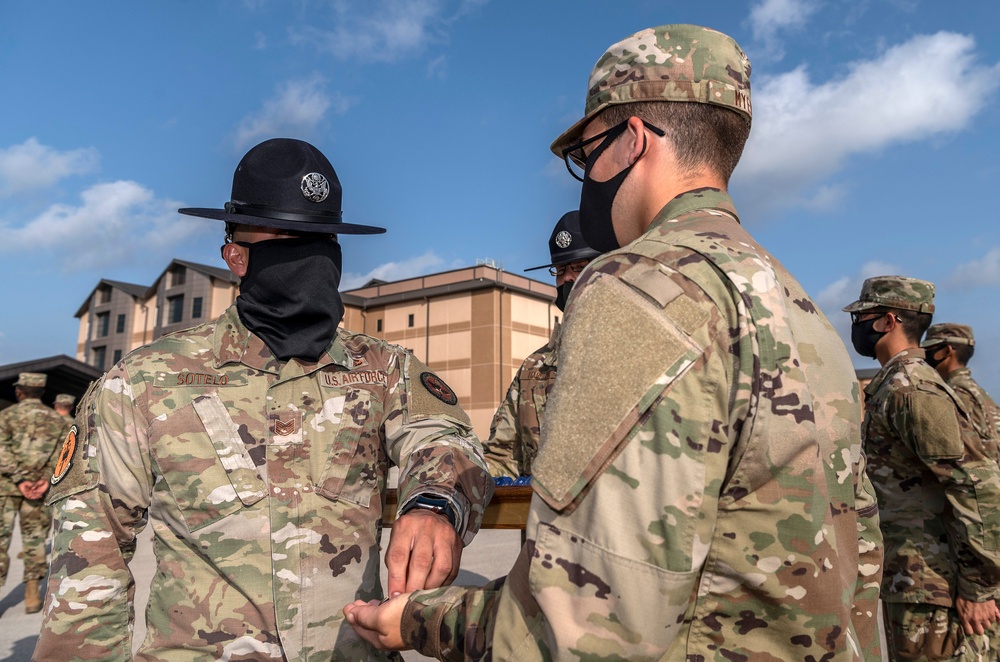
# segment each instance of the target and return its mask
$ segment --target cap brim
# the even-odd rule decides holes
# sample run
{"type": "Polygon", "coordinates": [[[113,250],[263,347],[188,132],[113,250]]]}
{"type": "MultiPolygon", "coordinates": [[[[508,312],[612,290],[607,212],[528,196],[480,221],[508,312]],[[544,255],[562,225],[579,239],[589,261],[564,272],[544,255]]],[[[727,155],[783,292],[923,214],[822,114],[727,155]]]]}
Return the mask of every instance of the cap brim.
{"type": "Polygon", "coordinates": [[[841,309],[845,312],[851,313],[880,307],[880,304],[872,302],[858,300],[841,309]]]}
{"type": "MultiPolygon", "coordinates": [[[[378,234],[385,233],[387,229],[379,227],[347,223],[298,220],[286,220],[254,216],[246,214],[234,214],[221,209],[197,208],[182,208],[177,211],[182,214],[240,224],[312,233],[347,234],[378,234]]],[[[317,217],[307,217],[313,219],[317,217]]]]}

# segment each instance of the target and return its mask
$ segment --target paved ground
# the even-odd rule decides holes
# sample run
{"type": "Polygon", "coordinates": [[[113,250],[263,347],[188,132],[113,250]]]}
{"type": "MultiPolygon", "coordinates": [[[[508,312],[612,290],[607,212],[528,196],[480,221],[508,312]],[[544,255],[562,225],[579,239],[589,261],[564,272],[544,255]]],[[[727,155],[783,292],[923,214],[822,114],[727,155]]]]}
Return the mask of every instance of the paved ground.
{"type": "MultiPolygon", "coordinates": [[[[20,534],[16,531],[11,547],[11,564],[8,581],[0,590],[0,662],[29,662],[42,620],[41,613],[28,615],[24,612],[22,575],[23,565],[17,556],[21,546],[20,534]]],[[[483,530],[463,554],[462,568],[456,580],[457,584],[480,585],[488,580],[506,573],[511,566],[520,547],[520,531],[483,530]]],[[[144,615],[149,583],[154,571],[151,544],[151,529],[147,529],[139,544],[131,566],[137,582],[136,603],[137,620],[134,641],[141,642],[145,632],[144,615]]],[[[431,659],[412,653],[403,654],[406,660],[413,661],[431,659]]]]}

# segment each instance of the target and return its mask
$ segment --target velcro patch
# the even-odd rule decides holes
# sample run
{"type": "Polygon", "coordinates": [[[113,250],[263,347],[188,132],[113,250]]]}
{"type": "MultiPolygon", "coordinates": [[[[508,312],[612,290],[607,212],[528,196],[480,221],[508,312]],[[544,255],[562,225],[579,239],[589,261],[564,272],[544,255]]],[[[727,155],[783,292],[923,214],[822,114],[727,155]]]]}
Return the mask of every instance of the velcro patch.
{"type": "Polygon", "coordinates": [[[409,417],[421,417],[441,414],[449,416],[471,427],[471,422],[464,410],[458,404],[458,398],[454,392],[444,381],[413,355],[408,355],[407,381],[409,385],[409,392],[408,413],[409,417]]]}
{"type": "Polygon", "coordinates": [[[693,363],[697,348],[682,336],[665,314],[634,289],[611,277],[597,277],[580,292],[572,313],[566,320],[561,341],[559,374],[542,423],[542,445],[533,466],[533,487],[552,509],[562,510],[571,504],[604,469],[617,453],[618,447],[649,403],[642,402],[651,389],[661,391],[693,363]],[[614,373],[614,381],[595,378],[614,373]]]}
{"type": "Polygon", "coordinates": [[[50,479],[50,485],[56,485],[66,476],[72,465],[72,461],[77,445],[78,428],[74,423],[71,427],[61,448],[53,474],[50,479]]]}
{"type": "Polygon", "coordinates": [[[909,423],[912,431],[911,436],[916,447],[916,453],[926,459],[957,459],[963,457],[965,450],[961,430],[957,416],[956,406],[952,399],[943,394],[937,394],[920,391],[914,391],[908,395],[908,411],[913,417],[909,423]]]}
{"type": "Polygon", "coordinates": [[[659,265],[646,265],[642,264],[631,268],[621,274],[620,278],[656,303],[662,308],[675,299],[683,293],[681,286],[662,270],[659,265]]]}

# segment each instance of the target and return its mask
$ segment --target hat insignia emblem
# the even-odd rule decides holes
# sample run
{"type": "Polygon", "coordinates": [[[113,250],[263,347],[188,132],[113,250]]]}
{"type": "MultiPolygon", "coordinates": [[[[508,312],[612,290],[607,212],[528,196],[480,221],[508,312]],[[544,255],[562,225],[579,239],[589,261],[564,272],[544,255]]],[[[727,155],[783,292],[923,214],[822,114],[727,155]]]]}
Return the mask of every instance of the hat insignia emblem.
{"type": "Polygon", "coordinates": [[[572,242],[572,235],[567,231],[563,230],[556,234],[555,243],[558,248],[564,249],[570,246],[572,242]]]}
{"type": "Polygon", "coordinates": [[[318,203],[322,202],[328,197],[330,190],[329,182],[325,176],[319,173],[314,172],[305,175],[302,180],[301,189],[304,197],[311,202],[318,203]]]}

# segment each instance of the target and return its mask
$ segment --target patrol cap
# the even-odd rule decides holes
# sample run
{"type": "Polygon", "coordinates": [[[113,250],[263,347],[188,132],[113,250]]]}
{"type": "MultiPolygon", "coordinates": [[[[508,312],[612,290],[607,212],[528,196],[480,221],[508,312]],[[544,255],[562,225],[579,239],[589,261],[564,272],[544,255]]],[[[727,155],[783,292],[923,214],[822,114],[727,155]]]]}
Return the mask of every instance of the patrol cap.
{"type": "Polygon", "coordinates": [[[575,210],[566,213],[558,221],[549,239],[550,263],[543,265],[526,269],[524,271],[531,271],[548,267],[567,264],[581,260],[592,260],[601,254],[586,243],[580,229],[579,212],[575,210]]]}
{"type": "Polygon", "coordinates": [[[20,386],[40,388],[44,387],[46,385],[47,375],[43,373],[21,372],[18,379],[14,384],[16,386],[20,386]]]}
{"type": "Polygon", "coordinates": [[[177,210],[183,214],[208,218],[234,223],[310,233],[337,234],[374,234],[386,232],[382,227],[342,223],[342,187],[334,169],[325,156],[315,146],[300,140],[280,138],[263,141],[246,153],[234,173],[231,199],[222,209],[184,208],[177,210]]]}
{"type": "Polygon", "coordinates": [[[924,313],[934,313],[934,301],[935,286],[932,282],[901,276],[879,276],[865,280],[858,300],[843,308],[845,312],[858,312],[878,308],[891,308],[909,310],[924,313]]]}
{"type": "Polygon", "coordinates": [[[941,323],[930,326],[927,331],[924,340],[920,343],[920,347],[929,347],[943,343],[947,343],[953,345],[964,345],[975,346],[975,342],[971,326],[952,323],[941,323]]]}
{"type": "Polygon", "coordinates": [[[696,25],[674,24],[651,28],[638,32],[611,46],[597,62],[590,76],[584,116],[555,140],[549,149],[561,158],[563,148],[579,141],[585,126],[599,113],[611,105],[646,101],[699,102],[723,106],[741,114],[749,124],[752,118],[750,91],[750,62],[735,40],[720,32],[696,25]]]}
{"type": "Polygon", "coordinates": [[[54,404],[70,407],[74,405],[76,399],[73,395],[67,394],[59,394],[55,397],[54,404]]]}

